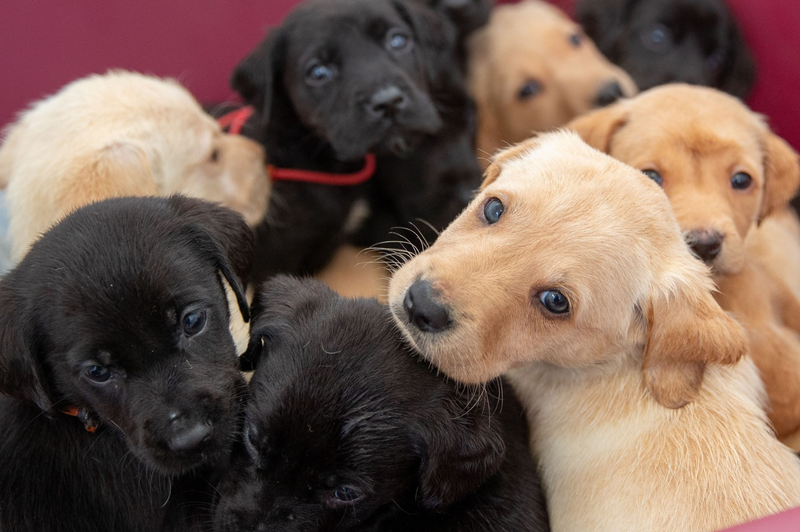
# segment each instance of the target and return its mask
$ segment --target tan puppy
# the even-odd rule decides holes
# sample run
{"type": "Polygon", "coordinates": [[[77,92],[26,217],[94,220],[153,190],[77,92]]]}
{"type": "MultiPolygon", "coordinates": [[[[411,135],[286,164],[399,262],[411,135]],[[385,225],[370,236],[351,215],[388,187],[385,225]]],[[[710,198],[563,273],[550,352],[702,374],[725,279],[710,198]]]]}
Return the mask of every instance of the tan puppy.
{"type": "Polygon", "coordinates": [[[258,223],[266,211],[270,185],[266,172],[263,149],[256,143],[244,138],[224,134],[215,120],[204,112],[190,93],[176,82],[116,70],[105,75],[95,75],[71,83],[55,95],[37,103],[9,129],[0,152],[0,185],[7,185],[13,259],[18,261],[37,237],[62,217],[78,207],[97,200],[118,196],[165,195],[180,193],[220,203],[240,212],[251,225],[258,223]]]}
{"type": "Polygon", "coordinates": [[[476,32],[469,43],[469,85],[478,105],[479,121],[477,141],[478,153],[482,159],[500,149],[529,137],[533,132],[550,130],[595,107],[608,104],[622,96],[631,96],[637,92],[634,82],[624,71],[607,60],[578,26],[556,7],[538,0],[525,0],[519,3],[495,7],[487,26],[476,32]]]}
{"type": "Polygon", "coordinates": [[[389,303],[397,321],[422,354],[449,376],[467,383],[484,382],[514,368],[511,378],[528,410],[534,452],[539,455],[553,532],[622,531],[696,532],[716,530],[800,504],[800,460],[771,435],[762,406],[763,389],[755,367],[745,355],[747,342],[742,328],[722,311],[711,295],[712,283],[705,266],[691,256],[665,195],[641,173],[584,145],[575,134],[560,132],[536,138],[499,154],[489,170],[482,190],[464,213],[444,231],[435,244],[402,267],[391,281],[389,303]]]}
{"type": "Polygon", "coordinates": [[[750,336],[752,357],[760,370],[770,399],[770,417],[779,436],[786,439],[800,428],[800,290],[791,290],[800,280],[800,227],[795,216],[786,210],[800,183],[800,170],[796,153],[782,139],[771,133],[761,117],[752,112],[737,99],[713,89],[676,84],[652,89],[634,98],[581,117],[570,124],[589,144],[647,173],[661,185],[669,198],[685,236],[696,254],[710,265],[719,288],[717,299],[724,309],[732,312],[746,327],[750,336]]]}

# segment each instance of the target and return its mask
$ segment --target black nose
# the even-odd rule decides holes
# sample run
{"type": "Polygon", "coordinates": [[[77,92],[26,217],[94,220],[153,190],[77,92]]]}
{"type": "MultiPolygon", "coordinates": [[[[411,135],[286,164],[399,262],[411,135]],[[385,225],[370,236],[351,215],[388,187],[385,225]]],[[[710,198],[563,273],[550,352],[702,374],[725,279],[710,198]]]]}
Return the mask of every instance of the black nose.
{"type": "Polygon", "coordinates": [[[612,81],[603,86],[596,96],[595,104],[599,107],[601,107],[609,105],[615,102],[624,95],[621,87],[617,81],[612,81]]]}
{"type": "Polygon", "coordinates": [[[408,105],[408,97],[397,87],[392,85],[381,89],[374,93],[367,104],[367,110],[376,117],[391,117],[408,105]]]}
{"type": "Polygon", "coordinates": [[[422,280],[418,280],[411,285],[406,294],[403,303],[410,322],[414,323],[420,330],[427,332],[439,332],[443,330],[451,323],[449,314],[445,307],[434,300],[438,295],[429,282],[422,280]]]}
{"type": "Polygon", "coordinates": [[[194,452],[200,450],[203,445],[208,439],[212,431],[211,424],[204,422],[191,422],[180,416],[174,416],[170,422],[170,426],[173,431],[173,435],[167,443],[171,451],[176,452],[194,452]]]}
{"type": "Polygon", "coordinates": [[[721,251],[724,235],[716,231],[697,230],[691,231],[687,234],[687,239],[693,252],[703,261],[710,264],[718,256],[721,251]]]}

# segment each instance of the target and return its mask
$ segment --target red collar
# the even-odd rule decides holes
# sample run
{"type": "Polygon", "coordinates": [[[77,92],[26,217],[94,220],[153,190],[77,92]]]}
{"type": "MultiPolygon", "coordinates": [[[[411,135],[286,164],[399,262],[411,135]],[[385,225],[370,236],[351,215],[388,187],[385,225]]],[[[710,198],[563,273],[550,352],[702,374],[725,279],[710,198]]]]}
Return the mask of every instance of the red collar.
{"type": "Polygon", "coordinates": [[[70,406],[61,412],[70,416],[76,417],[83,422],[86,431],[93,433],[97,430],[98,422],[94,417],[87,409],[74,406],[70,406]]]}
{"type": "MultiPolygon", "coordinates": [[[[376,157],[369,152],[364,159],[364,165],[361,170],[347,174],[341,174],[295,169],[279,168],[272,165],[266,165],[268,170],[271,180],[276,181],[280,180],[304,182],[334,186],[353,186],[366,182],[374,175],[376,168],[376,157]]],[[[250,106],[245,106],[228,113],[217,119],[222,128],[229,128],[228,133],[232,135],[239,135],[244,125],[254,112],[254,108],[250,106]]]]}

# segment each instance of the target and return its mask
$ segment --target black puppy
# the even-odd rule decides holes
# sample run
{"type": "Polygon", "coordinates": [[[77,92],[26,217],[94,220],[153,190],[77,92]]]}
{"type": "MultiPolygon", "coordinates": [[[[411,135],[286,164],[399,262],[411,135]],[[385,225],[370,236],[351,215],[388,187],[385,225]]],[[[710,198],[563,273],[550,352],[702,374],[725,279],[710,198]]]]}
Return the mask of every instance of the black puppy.
{"type": "MultiPolygon", "coordinates": [[[[403,225],[415,220],[405,218],[402,196],[394,199],[393,211],[381,211],[386,202],[372,198],[388,192],[387,181],[409,179],[404,161],[418,161],[416,150],[432,141],[462,143],[462,128],[446,129],[442,116],[474,113],[456,57],[456,27],[443,15],[417,2],[398,0],[307,0],[290,13],[280,27],[273,29],[256,50],[237,67],[231,85],[257,110],[263,133],[256,137],[265,145],[269,162],[275,168],[325,173],[321,183],[275,180],[269,218],[257,229],[254,277],[257,282],[276,272],[310,274],[325,266],[336,249],[360,228],[371,224],[369,217],[391,218],[394,225],[403,225]],[[366,170],[364,183],[338,187],[330,184],[342,176],[366,170]],[[378,156],[377,170],[370,171],[372,156],[378,156]]],[[[415,202],[428,221],[441,230],[464,205],[462,190],[478,186],[481,173],[473,152],[457,168],[469,167],[457,183],[437,178],[427,166],[416,173],[415,202]],[[441,206],[440,197],[461,202],[458,210],[441,206]]],[[[383,233],[372,244],[392,238],[383,233]]],[[[436,153],[423,158],[436,160],[436,153]]]]}
{"type": "Polygon", "coordinates": [[[237,297],[243,316],[248,319],[249,311],[242,286],[251,263],[252,235],[244,220],[233,211],[201,201],[177,196],[170,198],[130,198],[107,200],[76,211],[46,233],[15,268],[0,281],[0,393],[0,427],[0,529],[7,531],[70,532],[189,530],[195,507],[200,506],[198,519],[207,514],[209,479],[214,469],[225,466],[236,429],[245,387],[228,327],[230,315],[221,276],[225,278],[237,297]]]}
{"type": "Polygon", "coordinates": [[[498,380],[478,395],[457,389],[412,355],[393,324],[386,307],[373,300],[341,298],[316,281],[278,277],[263,286],[253,306],[254,321],[247,358],[259,361],[250,388],[242,446],[235,450],[230,471],[220,484],[214,529],[218,532],[236,532],[262,530],[289,531],[548,531],[546,512],[535,465],[529,453],[526,424],[522,409],[508,386],[503,400],[497,400],[503,391],[498,380]]]}
{"type": "Polygon", "coordinates": [[[587,33],[607,57],[627,71],[642,90],[670,82],[683,82],[717,88],[743,99],[750,93],[755,77],[755,65],[750,51],[743,41],[735,20],[723,0],[580,0],[576,6],[577,16],[587,33]]]}
{"type": "Polygon", "coordinates": [[[483,26],[488,22],[495,0],[412,0],[423,2],[429,6],[443,13],[454,22],[458,30],[458,53],[462,66],[465,66],[466,50],[465,43],[471,33],[483,26]]]}

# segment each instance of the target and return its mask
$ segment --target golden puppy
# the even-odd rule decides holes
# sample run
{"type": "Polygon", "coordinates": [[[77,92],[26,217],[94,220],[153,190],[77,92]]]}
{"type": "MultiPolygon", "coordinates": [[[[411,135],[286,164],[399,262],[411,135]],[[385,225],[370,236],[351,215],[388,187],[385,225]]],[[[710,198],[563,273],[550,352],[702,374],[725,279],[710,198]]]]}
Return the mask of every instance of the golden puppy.
{"type": "Polygon", "coordinates": [[[532,447],[540,460],[553,532],[629,531],[690,532],[716,530],[800,504],[800,460],[770,433],[762,406],[763,388],[753,363],[745,356],[747,343],[742,327],[724,313],[711,295],[712,283],[706,267],[690,255],[667,199],[656,185],[639,172],[586,146],[574,133],[545,134],[499,154],[489,169],[481,192],[460,217],[444,231],[435,244],[402,267],[391,281],[389,303],[397,322],[421,353],[449,376],[465,383],[482,383],[508,371],[526,407],[531,425],[532,447]]]}
{"type": "Polygon", "coordinates": [[[669,199],[686,238],[696,255],[710,265],[719,289],[717,299],[724,309],[733,313],[747,328],[751,343],[751,354],[762,375],[770,400],[769,414],[779,437],[787,438],[800,429],[800,292],[791,288],[800,280],[800,227],[795,216],[786,209],[800,184],[800,170],[797,155],[785,142],[770,131],[760,116],[752,112],[737,99],[714,89],[675,84],[649,90],[634,98],[578,118],[568,126],[579,132],[589,144],[644,172],[661,185],[669,199]]]}
{"type": "Polygon", "coordinates": [[[215,120],[204,112],[190,93],[176,82],[128,72],[112,71],[105,75],[94,75],[71,83],[55,95],[37,103],[10,128],[0,151],[0,185],[7,185],[13,260],[19,261],[35,239],[63,216],[86,203],[117,196],[166,195],[180,193],[220,203],[241,213],[251,225],[258,224],[266,211],[270,185],[266,172],[263,149],[253,141],[223,133],[215,120]]]}
{"type": "Polygon", "coordinates": [[[597,106],[606,105],[623,96],[631,96],[637,92],[634,82],[624,71],[607,60],[578,26],[556,7],[537,0],[525,0],[517,4],[502,5],[494,8],[488,25],[476,32],[469,42],[469,85],[478,106],[479,124],[477,139],[478,153],[482,156],[490,155],[499,149],[528,138],[534,131],[545,131],[562,125],[571,119],[597,106]]]}

